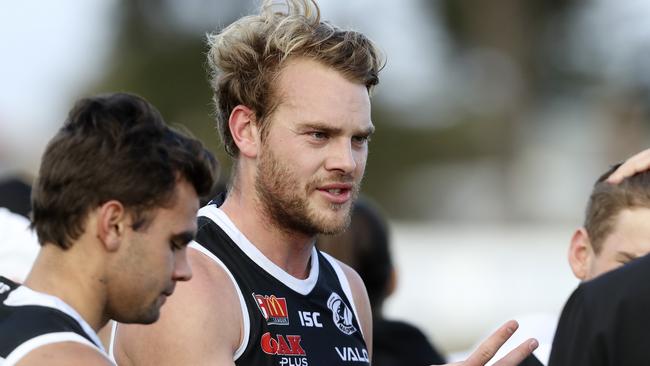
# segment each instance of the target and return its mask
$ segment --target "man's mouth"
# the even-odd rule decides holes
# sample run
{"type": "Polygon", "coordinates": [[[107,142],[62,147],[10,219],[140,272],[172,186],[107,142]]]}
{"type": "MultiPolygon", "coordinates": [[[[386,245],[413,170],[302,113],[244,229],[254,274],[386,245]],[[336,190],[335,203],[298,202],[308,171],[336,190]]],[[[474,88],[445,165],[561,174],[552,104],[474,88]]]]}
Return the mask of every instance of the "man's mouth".
{"type": "Polygon", "coordinates": [[[342,204],[348,201],[352,198],[353,185],[345,183],[335,183],[323,185],[317,188],[318,191],[322,192],[326,199],[332,203],[338,204],[342,204]]]}

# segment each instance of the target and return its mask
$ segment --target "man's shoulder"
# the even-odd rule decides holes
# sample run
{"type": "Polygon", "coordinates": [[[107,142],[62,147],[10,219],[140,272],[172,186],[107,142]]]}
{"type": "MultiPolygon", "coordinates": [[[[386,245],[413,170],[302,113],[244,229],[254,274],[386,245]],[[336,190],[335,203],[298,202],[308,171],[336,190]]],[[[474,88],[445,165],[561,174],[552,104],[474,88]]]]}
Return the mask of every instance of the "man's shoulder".
{"type": "Polygon", "coordinates": [[[592,280],[581,284],[576,291],[576,297],[583,298],[585,302],[599,301],[605,304],[612,304],[630,300],[648,302],[650,302],[650,281],[645,280],[650,277],[650,255],[646,255],[615,270],[606,273],[592,280]]]}
{"type": "MultiPolygon", "coordinates": [[[[84,331],[81,325],[72,317],[59,309],[50,307],[27,303],[23,304],[19,302],[14,304],[5,296],[0,303],[0,356],[6,356],[19,346],[35,338],[47,335],[50,341],[57,340],[57,337],[63,339],[72,335],[76,339],[93,344],[91,339],[84,331]]],[[[0,282],[2,285],[6,282],[0,282]]]]}
{"type": "MultiPolygon", "coordinates": [[[[105,354],[98,349],[90,345],[72,341],[64,341],[44,345],[34,349],[17,359],[19,365],[24,366],[34,366],[47,365],[52,366],[75,365],[103,365],[110,366],[114,365],[105,354]]],[[[7,361],[12,361],[8,358],[7,361]]]]}
{"type": "Polygon", "coordinates": [[[650,284],[645,280],[650,274],[650,256],[645,256],[618,269],[604,274],[590,281],[583,283],[575,290],[564,307],[553,343],[550,365],[557,366],[568,365],[572,366],[606,364],[605,358],[611,361],[607,364],[626,365],[637,365],[650,363],[650,351],[643,341],[650,325],[650,314],[647,310],[650,305],[650,284]]]}
{"type": "Polygon", "coordinates": [[[592,280],[580,284],[566,303],[560,324],[567,323],[571,324],[576,322],[589,328],[593,332],[598,333],[617,329],[625,323],[634,328],[641,326],[650,326],[650,313],[646,312],[650,304],[650,281],[645,280],[650,277],[650,256],[645,256],[615,270],[604,274],[592,280]]]}
{"type": "MultiPolygon", "coordinates": [[[[80,349],[91,352],[91,357],[102,359],[106,358],[101,350],[89,337],[72,317],[56,309],[36,305],[20,306],[10,306],[0,305],[0,357],[10,360],[16,358],[21,359],[25,357],[44,352],[52,357],[52,362],[46,363],[54,365],[59,359],[62,365],[76,359],[68,357],[68,353],[74,357],[75,353],[69,353],[80,349]]],[[[21,361],[21,364],[43,364],[43,358],[36,357],[41,363],[34,361],[30,363],[21,361]]]]}

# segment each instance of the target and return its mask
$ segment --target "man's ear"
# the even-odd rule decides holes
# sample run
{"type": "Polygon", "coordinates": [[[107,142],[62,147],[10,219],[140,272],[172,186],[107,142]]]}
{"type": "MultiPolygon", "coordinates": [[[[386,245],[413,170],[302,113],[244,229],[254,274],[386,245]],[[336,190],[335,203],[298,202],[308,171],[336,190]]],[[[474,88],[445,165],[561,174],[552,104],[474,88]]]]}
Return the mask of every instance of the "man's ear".
{"type": "Polygon", "coordinates": [[[249,108],[243,105],[238,105],[232,110],[229,120],[229,128],[233,139],[239,150],[240,154],[250,158],[255,158],[258,153],[260,139],[258,126],[257,126],[255,118],[255,113],[249,108]]]}
{"type": "Polygon", "coordinates": [[[571,241],[568,255],[571,268],[575,276],[581,280],[587,279],[595,255],[591,243],[589,235],[584,227],[577,229],[572,238],[571,241]]]}
{"type": "Polygon", "coordinates": [[[110,200],[101,205],[98,209],[97,214],[97,236],[104,246],[106,250],[112,252],[118,249],[123,238],[128,224],[127,220],[128,216],[124,207],[119,201],[114,200],[110,200]]]}

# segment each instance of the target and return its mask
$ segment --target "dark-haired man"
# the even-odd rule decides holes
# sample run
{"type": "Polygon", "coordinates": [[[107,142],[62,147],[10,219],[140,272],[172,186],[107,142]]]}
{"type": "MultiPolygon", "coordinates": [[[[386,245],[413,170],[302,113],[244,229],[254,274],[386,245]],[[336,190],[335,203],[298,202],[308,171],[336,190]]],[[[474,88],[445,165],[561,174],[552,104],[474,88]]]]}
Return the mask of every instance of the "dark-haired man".
{"type": "Polygon", "coordinates": [[[49,143],[43,156],[32,199],[33,224],[42,247],[31,271],[22,286],[0,277],[0,365],[112,365],[95,333],[111,318],[127,323],[152,323],[158,319],[161,307],[174,290],[176,282],[190,280],[191,272],[186,256],[186,246],[195,236],[199,196],[209,194],[214,183],[217,166],[213,157],[199,142],[167,127],[157,110],[142,98],[127,94],[114,94],[80,100],[71,111],[64,125],[49,143]]]}

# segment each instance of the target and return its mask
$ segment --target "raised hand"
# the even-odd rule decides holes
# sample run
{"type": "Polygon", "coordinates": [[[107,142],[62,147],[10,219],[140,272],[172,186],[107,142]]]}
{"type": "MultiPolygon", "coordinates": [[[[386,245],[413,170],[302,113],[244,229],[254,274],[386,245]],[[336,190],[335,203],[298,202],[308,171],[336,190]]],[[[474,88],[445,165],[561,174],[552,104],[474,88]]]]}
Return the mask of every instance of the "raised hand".
{"type": "MultiPolygon", "coordinates": [[[[484,366],[491,360],[500,348],[514,333],[519,326],[516,321],[512,320],[507,322],[503,325],[483,342],[479,346],[470,356],[467,360],[447,365],[448,366],[484,366]]],[[[515,366],[520,363],[538,347],[538,341],[532,338],[519,345],[494,364],[494,366],[515,366]]]]}
{"type": "Polygon", "coordinates": [[[625,161],[615,172],[611,174],[607,181],[612,184],[619,184],[622,180],[635,174],[650,169],[650,149],[647,149],[636,154],[625,161]]]}

